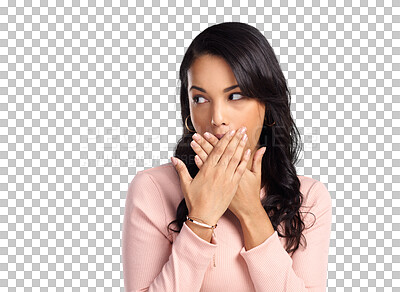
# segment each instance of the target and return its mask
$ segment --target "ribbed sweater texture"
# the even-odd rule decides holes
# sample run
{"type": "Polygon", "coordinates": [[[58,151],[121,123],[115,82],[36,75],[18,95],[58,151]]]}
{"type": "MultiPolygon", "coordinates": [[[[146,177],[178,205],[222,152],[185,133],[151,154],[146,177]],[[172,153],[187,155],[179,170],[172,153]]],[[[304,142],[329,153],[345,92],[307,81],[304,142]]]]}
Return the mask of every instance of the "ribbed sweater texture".
{"type": "MultiPolygon", "coordinates": [[[[290,256],[285,249],[286,239],[277,235],[277,230],[261,244],[246,251],[240,222],[229,208],[219,220],[210,244],[191,230],[185,222],[179,233],[168,230],[168,224],[176,218],[177,207],[184,197],[180,187],[179,177],[172,163],[166,163],[137,173],[129,184],[126,199],[122,235],[122,255],[125,292],[147,291],[152,292],[192,292],[245,291],[270,292],[287,291],[293,292],[310,291],[317,292],[326,291],[328,256],[330,240],[332,213],[331,196],[323,183],[312,178],[298,175],[301,185],[300,190],[304,197],[303,204],[300,210],[306,228],[303,233],[307,243],[305,247],[303,237],[298,249],[290,256]]],[[[280,233],[284,234],[283,224],[278,226],[280,233]]],[[[260,192],[260,200],[265,194],[264,187],[260,192]]],[[[176,229],[176,225],[172,223],[171,228],[176,229]]]]}

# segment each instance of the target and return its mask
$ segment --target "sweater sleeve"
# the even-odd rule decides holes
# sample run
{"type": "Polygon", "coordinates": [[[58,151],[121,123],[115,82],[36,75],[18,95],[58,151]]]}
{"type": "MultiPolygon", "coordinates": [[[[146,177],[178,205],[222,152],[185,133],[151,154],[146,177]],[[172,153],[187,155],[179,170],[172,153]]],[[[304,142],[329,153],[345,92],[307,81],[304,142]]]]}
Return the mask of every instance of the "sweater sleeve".
{"type": "Polygon", "coordinates": [[[311,188],[309,192],[313,206],[309,211],[315,215],[315,221],[314,225],[306,223],[314,221],[314,217],[309,212],[304,220],[306,229],[303,232],[307,242],[306,249],[301,244],[291,257],[286,251],[280,241],[276,230],[272,235],[259,245],[247,251],[243,247],[240,254],[244,259],[248,267],[249,272],[255,288],[256,292],[273,291],[284,291],[291,292],[310,291],[317,292],[326,291],[328,256],[330,241],[332,206],[330,194],[323,183],[317,181],[311,188]]]}
{"type": "Polygon", "coordinates": [[[140,171],[131,182],[128,189],[125,207],[122,240],[122,254],[125,292],[142,291],[148,291],[152,292],[159,291],[199,291],[202,285],[203,278],[217,247],[217,240],[213,235],[211,243],[204,240],[195,233],[184,223],[180,232],[172,244],[167,232],[167,224],[162,196],[152,174],[140,171]]]}

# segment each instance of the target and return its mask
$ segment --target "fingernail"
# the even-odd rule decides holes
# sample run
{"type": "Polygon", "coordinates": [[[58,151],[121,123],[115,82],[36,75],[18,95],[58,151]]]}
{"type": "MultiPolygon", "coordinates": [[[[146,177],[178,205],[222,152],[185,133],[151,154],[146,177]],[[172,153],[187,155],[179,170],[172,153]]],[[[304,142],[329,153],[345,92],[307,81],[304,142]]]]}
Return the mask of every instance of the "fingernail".
{"type": "Polygon", "coordinates": [[[249,149],[247,149],[245,154],[246,154],[247,159],[250,155],[251,150],[249,149]]]}
{"type": "Polygon", "coordinates": [[[176,166],[177,162],[177,160],[173,157],[171,157],[171,160],[174,166],[176,166]]]}
{"type": "Polygon", "coordinates": [[[191,137],[195,140],[199,139],[199,135],[196,133],[191,137]]]}
{"type": "Polygon", "coordinates": [[[204,135],[206,138],[210,138],[211,137],[209,133],[207,132],[205,132],[204,135]]]}

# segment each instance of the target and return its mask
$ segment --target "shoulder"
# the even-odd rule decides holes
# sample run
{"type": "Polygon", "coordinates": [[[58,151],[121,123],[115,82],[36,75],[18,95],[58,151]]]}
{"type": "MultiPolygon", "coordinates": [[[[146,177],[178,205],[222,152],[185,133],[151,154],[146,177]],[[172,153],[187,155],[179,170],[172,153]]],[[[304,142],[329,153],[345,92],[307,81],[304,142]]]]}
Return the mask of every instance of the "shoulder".
{"type": "MultiPolygon", "coordinates": [[[[136,190],[140,189],[140,193],[134,196],[138,200],[142,200],[147,203],[150,199],[154,202],[158,201],[158,203],[163,205],[167,220],[174,220],[176,213],[176,208],[184,197],[180,185],[179,176],[175,168],[171,162],[143,170],[138,172],[132,180],[129,187],[128,196],[136,190]]],[[[159,206],[152,205],[156,207],[161,207],[159,206]]]]}
{"type": "Polygon", "coordinates": [[[151,182],[157,186],[162,187],[160,186],[166,187],[170,184],[175,185],[179,185],[179,177],[174,167],[171,162],[162,165],[139,171],[132,180],[131,183],[132,185],[132,182],[141,184],[141,182],[145,184],[151,182]]]}
{"type": "Polygon", "coordinates": [[[167,163],[162,165],[139,171],[137,173],[130,182],[129,187],[128,193],[130,193],[134,190],[140,190],[144,192],[149,196],[150,195],[154,197],[157,196],[162,198],[166,197],[166,193],[168,193],[168,190],[175,190],[178,188],[180,188],[179,177],[172,163],[167,163]]]}
{"type": "Polygon", "coordinates": [[[300,191],[303,195],[303,208],[309,211],[310,209],[315,210],[321,210],[319,211],[330,209],[332,206],[332,201],[331,196],[325,184],[322,182],[310,177],[304,176],[298,176],[301,184],[300,191]]]}
{"type": "Polygon", "coordinates": [[[326,186],[323,182],[317,180],[309,177],[299,177],[301,182],[301,192],[303,195],[303,202],[300,211],[304,226],[303,234],[306,239],[306,245],[310,244],[316,249],[324,249],[324,253],[328,253],[329,239],[331,230],[332,218],[332,202],[330,194],[326,186]]]}

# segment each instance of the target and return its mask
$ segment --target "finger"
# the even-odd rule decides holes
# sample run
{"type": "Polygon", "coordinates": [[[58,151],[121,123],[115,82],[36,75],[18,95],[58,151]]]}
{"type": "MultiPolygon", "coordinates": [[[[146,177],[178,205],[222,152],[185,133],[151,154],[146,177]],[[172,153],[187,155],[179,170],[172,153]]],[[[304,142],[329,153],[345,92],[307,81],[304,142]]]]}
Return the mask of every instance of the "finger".
{"type": "Polygon", "coordinates": [[[215,136],[212,134],[208,132],[205,132],[204,135],[204,139],[208,142],[214,147],[216,146],[216,145],[219,141],[219,139],[215,136]]]}
{"type": "Polygon", "coordinates": [[[208,155],[197,142],[193,140],[190,144],[190,145],[196,154],[200,157],[202,161],[206,161],[208,157],[208,155]]]}
{"type": "Polygon", "coordinates": [[[198,155],[196,155],[195,158],[195,163],[198,168],[201,169],[202,165],[203,165],[203,161],[200,159],[198,155]]]}
{"type": "MultiPolygon", "coordinates": [[[[205,136],[203,137],[198,133],[192,136],[192,137],[196,142],[207,154],[207,155],[210,154],[214,147],[214,145],[210,144],[210,142],[206,140],[205,136]]],[[[204,133],[205,134],[208,132],[204,133]]]]}
{"type": "MultiPolygon", "coordinates": [[[[240,141],[245,133],[246,129],[245,127],[241,127],[236,133],[235,135],[229,143],[223,155],[220,160],[223,167],[225,167],[226,171],[230,171],[230,172],[232,176],[233,172],[236,168],[241,158],[235,157],[236,148],[240,145],[240,141]],[[233,167],[229,167],[229,162],[230,164],[231,159],[234,159],[233,163],[236,165],[233,167]]],[[[243,150],[243,148],[240,149],[243,150]]]]}
{"type": "Polygon", "coordinates": [[[263,148],[258,149],[254,156],[252,165],[251,170],[252,172],[257,173],[261,173],[261,169],[262,159],[266,150],[266,147],[261,147],[263,148]]]}
{"type": "Polygon", "coordinates": [[[244,152],[243,158],[238,166],[235,171],[233,175],[233,180],[232,178],[233,183],[239,183],[240,180],[245,172],[247,168],[247,165],[251,155],[251,151],[252,150],[248,149],[244,152]]]}
{"type": "Polygon", "coordinates": [[[233,130],[228,133],[224,135],[214,148],[209,155],[208,159],[204,162],[204,165],[209,165],[214,167],[218,164],[221,157],[223,155],[226,148],[229,143],[233,137],[236,131],[234,130],[233,130]]]}
{"type": "Polygon", "coordinates": [[[175,157],[171,157],[171,160],[179,176],[182,190],[187,190],[187,188],[190,183],[193,179],[190,174],[185,164],[179,158],[175,157]]]}
{"type": "Polygon", "coordinates": [[[238,145],[233,156],[230,161],[227,168],[227,171],[232,174],[233,177],[234,172],[238,166],[242,159],[243,152],[248,140],[248,137],[246,133],[244,133],[242,137],[238,142],[238,145]]]}

